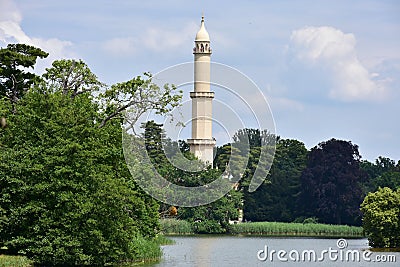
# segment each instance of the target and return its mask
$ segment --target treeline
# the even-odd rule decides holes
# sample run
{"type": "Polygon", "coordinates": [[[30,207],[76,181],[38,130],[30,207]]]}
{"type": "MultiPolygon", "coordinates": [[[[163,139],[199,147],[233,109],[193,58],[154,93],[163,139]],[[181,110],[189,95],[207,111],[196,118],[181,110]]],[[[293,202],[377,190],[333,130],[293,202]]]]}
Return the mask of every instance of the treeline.
{"type": "Polygon", "coordinates": [[[247,221],[266,221],[301,222],[308,218],[313,218],[320,223],[337,224],[361,225],[362,215],[360,211],[360,205],[368,192],[374,192],[380,187],[388,187],[394,189],[400,186],[400,163],[385,157],[380,157],[373,163],[362,159],[358,150],[358,146],[349,141],[333,139],[320,143],[308,152],[303,143],[297,140],[278,139],[274,161],[266,182],[254,193],[248,193],[244,187],[244,216],[247,221]]]}
{"type": "MultiPolygon", "coordinates": [[[[169,163],[164,154],[163,147],[174,146],[172,141],[165,137],[161,125],[153,122],[149,122],[144,126],[148,152],[160,173],[176,184],[188,186],[194,186],[207,183],[216,179],[222,175],[228,176],[241,175],[241,179],[232,192],[220,200],[205,206],[193,208],[178,208],[178,218],[196,222],[197,232],[220,233],[229,231],[228,221],[238,219],[238,209],[244,209],[244,221],[311,222],[316,222],[328,224],[342,224],[360,226],[362,221],[360,206],[367,193],[375,191],[380,187],[396,188],[400,186],[400,164],[388,158],[380,157],[373,163],[361,159],[357,146],[350,141],[333,139],[320,143],[309,151],[301,141],[290,139],[283,139],[273,135],[267,131],[261,131],[257,129],[241,129],[233,137],[234,143],[217,147],[214,165],[217,169],[211,169],[199,175],[176,170],[169,163]],[[271,169],[262,185],[255,192],[249,193],[248,187],[253,174],[257,166],[263,140],[267,140],[272,138],[276,139],[276,150],[271,169]],[[241,155],[248,160],[246,169],[240,173],[227,168],[233,149],[241,150],[242,146],[243,150],[236,154],[241,155]],[[250,147],[243,146],[241,142],[246,139],[250,147]],[[168,171],[166,166],[171,166],[168,171]]],[[[179,146],[181,150],[187,157],[192,157],[184,140],[174,145],[179,146]]]]}

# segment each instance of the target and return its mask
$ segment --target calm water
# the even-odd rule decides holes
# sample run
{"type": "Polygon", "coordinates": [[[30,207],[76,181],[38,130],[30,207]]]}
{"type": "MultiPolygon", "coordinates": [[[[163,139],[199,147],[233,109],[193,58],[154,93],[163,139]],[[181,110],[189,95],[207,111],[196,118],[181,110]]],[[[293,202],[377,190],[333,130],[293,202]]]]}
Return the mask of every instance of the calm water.
{"type": "Polygon", "coordinates": [[[379,252],[371,252],[367,250],[368,244],[366,239],[349,239],[340,244],[346,246],[340,250],[337,243],[337,239],[292,238],[247,237],[213,236],[197,237],[171,237],[177,244],[162,247],[164,256],[161,262],[149,266],[157,267],[174,266],[243,266],[249,267],[256,266],[370,266],[400,266],[400,253],[389,252],[383,253],[379,252]],[[282,262],[278,257],[276,252],[271,254],[272,250],[278,251],[283,250],[281,256],[282,262]],[[314,259],[311,250],[315,251],[316,262],[312,260],[314,259]],[[265,259],[265,249],[269,250],[265,259]],[[363,260],[363,252],[365,257],[369,262],[363,260]],[[357,261],[357,253],[361,257],[357,261]],[[264,261],[257,259],[259,258],[264,259],[264,261]],[[298,262],[294,260],[298,257],[298,262]],[[387,262],[377,262],[378,260],[387,262]],[[324,260],[318,261],[319,258],[324,260]],[[396,262],[392,262],[395,258],[396,262]]]}

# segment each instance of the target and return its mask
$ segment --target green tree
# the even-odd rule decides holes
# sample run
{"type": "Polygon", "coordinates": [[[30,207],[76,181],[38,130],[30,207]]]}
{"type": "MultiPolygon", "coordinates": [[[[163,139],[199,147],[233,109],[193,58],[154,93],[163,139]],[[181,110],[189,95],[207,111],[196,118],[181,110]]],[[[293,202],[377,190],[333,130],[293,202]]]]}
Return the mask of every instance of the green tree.
{"type": "Polygon", "coordinates": [[[61,92],[48,93],[46,88],[35,88],[27,93],[18,103],[18,114],[9,116],[9,127],[1,132],[0,140],[4,147],[0,155],[0,206],[4,208],[8,221],[2,224],[1,242],[8,247],[9,253],[25,254],[40,264],[51,265],[100,265],[136,259],[139,255],[138,238],[153,238],[158,225],[158,206],[155,201],[143,194],[131,180],[122,155],[121,142],[121,127],[117,121],[99,129],[98,125],[99,117],[98,109],[88,94],[82,94],[72,99],[61,92]]]}
{"type": "Polygon", "coordinates": [[[86,63],[81,60],[78,61],[69,59],[63,59],[54,61],[51,68],[46,68],[46,72],[42,75],[46,80],[48,85],[54,86],[56,90],[61,90],[64,95],[70,95],[72,98],[80,94],[91,93],[97,91],[101,88],[105,87],[104,83],[99,82],[97,77],[89,68],[86,63]]]}
{"type": "Polygon", "coordinates": [[[302,142],[296,140],[286,139],[279,139],[277,143],[275,157],[270,173],[268,177],[269,183],[263,183],[254,193],[245,193],[244,204],[244,215],[246,220],[255,221],[280,221],[289,222],[294,220],[296,216],[302,216],[297,204],[300,192],[300,180],[301,174],[306,165],[307,154],[307,150],[302,142]]]}
{"type": "Polygon", "coordinates": [[[152,81],[153,76],[149,73],[144,73],[145,78],[138,76],[128,81],[112,85],[112,86],[99,95],[99,98],[102,103],[104,111],[104,117],[101,122],[100,127],[102,127],[110,120],[116,118],[124,118],[128,124],[132,126],[136,123],[140,116],[150,110],[154,110],[156,114],[162,115],[166,115],[176,107],[180,105],[181,95],[182,91],[177,91],[174,85],[165,84],[162,88],[152,81]]]}
{"type": "Polygon", "coordinates": [[[364,160],[361,164],[361,168],[367,173],[368,177],[363,184],[364,188],[364,191],[369,192],[374,192],[380,187],[388,187],[392,189],[395,189],[400,186],[400,170],[396,164],[395,161],[389,158],[379,156],[375,161],[375,164],[364,160]]]}
{"type": "Polygon", "coordinates": [[[26,70],[30,68],[33,68],[38,58],[44,58],[48,56],[48,54],[40,49],[35,47],[23,44],[8,44],[6,48],[0,48],[0,97],[5,97],[11,102],[14,114],[16,112],[15,105],[28,90],[35,81],[39,80],[40,77],[26,70]]]}
{"type": "Polygon", "coordinates": [[[267,150],[267,154],[270,154],[268,146],[275,146],[276,140],[276,136],[267,130],[252,129],[246,128],[245,129],[241,129],[236,132],[233,137],[233,143],[225,145],[217,149],[216,159],[215,163],[220,169],[224,170],[229,161],[233,161],[235,163],[229,165],[230,171],[229,169],[230,174],[241,179],[240,184],[240,189],[247,190],[253,177],[257,167],[261,167],[260,170],[263,170],[264,179],[267,178],[269,168],[272,164],[273,159],[272,156],[261,162],[260,161],[261,150],[267,150]]]}
{"type": "MultiPolygon", "coordinates": [[[[195,232],[201,234],[207,234],[224,233],[229,232],[229,220],[234,220],[238,219],[238,210],[242,208],[242,192],[232,189],[228,194],[214,202],[209,204],[197,207],[185,208],[182,207],[178,209],[178,218],[183,219],[189,221],[192,225],[195,232]]],[[[215,177],[218,172],[213,172],[215,177]]]]}
{"type": "Polygon", "coordinates": [[[392,247],[390,248],[400,247],[400,188],[395,191],[391,189],[386,187],[384,188],[380,188],[375,193],[368,193],[361,205],[361,210],[363,214],[363,225],[364,231],[368,237],[369,242],[372,247],[392,247]]]}
{"type": "Polygon", "coordinates": [[[361,215],[359,209],[363,196],[361,185],[365,178],[365,174],[360,168],[360,156],[358,150],[358,146],[353,144],[349,141],[331,139],[312,148],[308,156],[307,165],[301,176],[301,194],[300,201],[303,205],[302,208],[308,217],[316,216],[322,223],[341,224],[347,224],[352,225],[361,223],[361,215]]]}
{"type": "MultiPolygon", "coordinates": [[[[222,170],[207,168],[196,172],[189,171],[185,168],[175,167],[182,166],[177,154],[182,151],[184,156],[181,160],[190,160],[190,165],[194,166],[199,164],[200,169],[204,168],[204,164],[197,161],[193,154],[189,152],[184,142],[174,142],[166,137],[161,124],[158,124],[153,121],[149,121],[142,125],[145,130],[143,135],[146,150],[152,164],[156,169],[159,174],[170,182],[181,186],[192,187],[205,185],[217,179],[221,178],[222,170]],[[175,165],[171,164],[166,155],[173,161],[175,165]]],[[[238,210],[241,206],[241,201],[242,193],[232,189],[226,196],[212,203],[201,206],[188,208],[186,207],[178,207],[177,217],[189,221],[193,226],[197,233],[223,233],[229,230],[229,219],[237,219],[238,215],[238,210]]],[[[165,215],[171,206],[161,203],[161,208],[160,212],[165,215]]],[[[162,190],[169,190],[167,187],[162,190]]]]}

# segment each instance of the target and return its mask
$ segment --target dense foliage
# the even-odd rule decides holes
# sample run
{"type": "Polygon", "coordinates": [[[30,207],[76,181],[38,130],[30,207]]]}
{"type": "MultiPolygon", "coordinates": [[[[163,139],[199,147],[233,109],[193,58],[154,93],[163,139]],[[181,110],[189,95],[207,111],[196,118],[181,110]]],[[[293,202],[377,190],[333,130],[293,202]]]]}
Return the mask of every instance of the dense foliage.
{"type": "Polygon", "coordinates": [[[346,141],[333,139],[321,143],[310,151],[306,168],[303,172],[301,177],[302,189],[300,200],[304,207],[304,209],[309,215],[319,217],[323,223],[337,224],[359,224],[361,220],[361,216],[359,208],[363,198],[362,194],[361,185],[365,178],[365,174],[360,170],[360,156],[358,150],[358,146],[346,141]]]}
{"type": "Polygon", "coordinates": [[[361,205],[361,210],[363,213],[363,227],[365,232],[368,237],[370,245],[374,247],[381,247],[379,248],[388,247],[393,248],[400,247],[400,188],[395,190],[385,187],[384,188],[380,188],[375,192],[368,194],[361,205]]]}
{"type": "MultiPolygon", "coordinates": [[[[5,48],[0,48],[0,96],[7,98],[13,106],[20,100],[34,82],[40,80],[40,77],[26,69],[33,69],[37,59],[40,58],[44,58],[48,56],[48,54],[40,49],[35,47],[23,44],[10,44],[5,48]]],[[[11,111],[16,112],[15,107],[11,111]]]]}
{"type": "Polygon", "coordinates": [[[147,197],[135,188],[134,184],[127,183],[125,179],[129,178],[121,152],[121,127],[117,124],[110,124],[100,129],[95,122],[97,117],[96,107],[87,94],[72,99],[59,93],[45,93],[39,87],[30,91],[18,104],[18,115],[8,115],[9,127],[2,132],[1,141],[4,147],[1,154],[0,182],[1,186],[0,204],[6,211],[6,222],[3,226],[1,238],[11,253],[22,253],[43,264],[101,264],[135,258],[135,239],[142,236],[152,238],[157,225],[157,206],[151,198],[147,197]]]}
{"type": "Polygon", "coordinates": [[[264,182],[258,190],[253,193],[245,192],[244,205],[244,211],[245,219],[251,221],[275,221],[290,222],[295,220],[299,210],[298,200],[300,192],[300,176],[306,165],[307,150],[303,143],[296,140],[286,139],[279,139],[277,143],[276,151],[274,161],[268,177],[268,182],[264,182]]]}
{"type": "MultiPolygon", "coordinates": [[[[193,172],[187,171],[177,168],[170,163],[166,155],[170,158],[174,158],[175,154],[182,153],[186,158],[191,159],[194,165],[196,162],[192,154],[188,151],[187,146],[182,140],[180,143],[173,142],[164,136],[164,132],[161,124],[157,124],[152,120],[143,125],[144,131],[145,146],[148,154],[153,164],[161,175],[171,182],[178,185],[190,187],[205,185],[221,177],[222,170],[208,168],[208,169],[198,172],[193,172]]],[[[195,233],[224,233],[228,231],[229,225],[229,219],[238,219],[238,210],[241,206],[242,192],[232,189],[229,193],[220,199],[212,203],[203,206],[193,207],[179,207],[173,217],[185,220],[190,223],[192,228],[195,233]]],[[[169,216],[171,215],[169,205],[161,204],[161,208],[160,212],[169,216]]]]}
{"type": "MultiPolygon", "coordinates": [[[[0,247],[6,254],[21,254],[33,259],[35,263],[48,266],[91,265],[99,265],[156,258],[161,256],[159,245],[154,239],[159,227],[158,203],[138,188],[132,179],[125,162],[122,151],[122,114],[114,102],[118,99],[118,91],[116,87],[105,89],[106,94],[110,89],[113,95],[112,100],[99,98],[95,100],[91,93],[103,86],[96,77],[82,61],[63,60],[54,62],[41,79],[21,71],[21,86],[16,88],[14,83],[9,83],[6,76],[0,76],[3,88],[0,92],[0,116],[1,120],[0,137],[0,247]],[[18,89],[18,102],[8,94],[18,89]],[[114,113],[113,119],[104,120],[114,113]]],[[[167,102],[163,94],[172,92],[168,86],[160,89],[148,81],[140,82],[141,77],[136,77],[137,84],[128,88],[132,94],[137,90],[144,92],[143,101],[146,97],[146,92],[152,92],[151,100],[158,113],[165,113],[180,97],[168,98],[172,102],[167,102]],[[157,91],[162,94],[157,99],[157,91]]],[[[15,50],[16,45],[2,50],[2,55],[11,55],[17,58],[13,64],[8,64],[8,58],[2,58],[2,64],[16,69],[14,73],[27,67],[33,67],[37,56],[48,55],[32,47],[23,46],[24,50],[15,50]],[[28,52],[34,54],[27,57],[28,52]]],[[[134,107],[134,103],[129,103],[124,110],[134,107]]]]}

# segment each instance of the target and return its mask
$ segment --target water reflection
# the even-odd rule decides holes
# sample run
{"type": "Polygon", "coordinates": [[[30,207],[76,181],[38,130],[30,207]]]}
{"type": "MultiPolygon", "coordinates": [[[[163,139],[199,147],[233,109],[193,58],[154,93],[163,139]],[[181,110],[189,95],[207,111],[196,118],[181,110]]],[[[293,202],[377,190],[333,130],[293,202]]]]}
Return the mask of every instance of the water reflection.
{"type": "Polygon", "coordinates": [[[337,261],[329,260],[328,253],[322,262],[310,260],[295,262],[289,259],[289,252],[295,250],[300,252],[312,250],[316,250],[316,255],[321,255],[322,250],[335,250],[341,252],[337,245],[337,239],[295,238],[244,237],[220,236],[196,236],[192,237],[171,237],[177,243],[174,245],[163,246],[164,257],[160,262],[149,266],[165,267],[166,266],[262,266],[357,266],[398,266],[400,259],[400,252],[370,252],[370,257],[371,261],[367,262],[361,259],[357,261],[355,260],[346,261],[346,252],[348,251],[354,254],[358,251],[362,255],[363,251],[369,249],[367,239],[352,239],[346,240],[346,248],[342,249],[343,258],[337,257],[337,261]],[[269,251],[276,250],[273,259],[268,258],[264,261],[260,261],[257,256],[257,252],[265,248],[267,246],[269,251]],[[276,255],[279,250],[287,251],[286,262],[280,261],[276,255]],[[386,262],[389,260],[394,261],[390,259],[386,255],[394,255],[396,262],[386,262]],[[385,263],[375,261],[379,258],[385,259],[385,263]]]}

